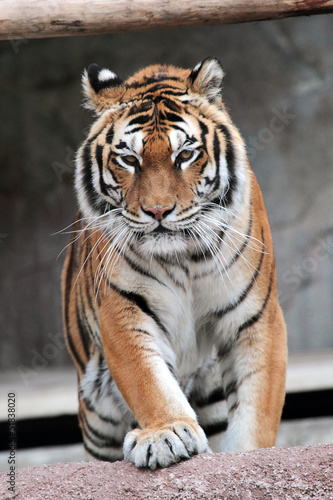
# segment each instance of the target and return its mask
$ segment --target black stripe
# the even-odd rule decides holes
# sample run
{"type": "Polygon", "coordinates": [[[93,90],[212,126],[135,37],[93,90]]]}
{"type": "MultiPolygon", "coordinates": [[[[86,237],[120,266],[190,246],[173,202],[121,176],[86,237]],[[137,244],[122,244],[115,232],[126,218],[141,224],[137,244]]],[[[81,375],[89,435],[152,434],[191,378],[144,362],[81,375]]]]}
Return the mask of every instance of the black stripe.
{"type": "Polygon", "coordinates": [[[152,333],[146,330],[139,328],[132,328],[131,331],[138,332],[136,336],[136,337],[139,336],[147,336],[151,337],[153,336],[152,333]]]}
{"type": "Polygon", "coordinates": [[[123,443],[123,439],[121,440],[103,434],[99,431],[90,425],[88,421],[84,412],[80,412],[80,416],[83,421],[84,425],[84,430],[86,435],[91,442],[95,445],[101,448],[102,447],[110,446],[111,447],[118,448],[122,447],[123,443]],[[104,442],[102,445],[96,440],[96,438],[104,442]]]}
{"type": "Polygon", "coordinates": [[[65,289],[65,320],[66,334],[69,349],[75,361],[79,366],[82,372],[85,368],[85,365],[78,353],[72,339],[70,329],[69,309],[70,303],[70,296],[72,288],[72,278],[74,275],[74,254],[76,253],[76,249],[72,241],[70,248],[70,256],[69,263],[67,269],[65,289]]]}
{"type": "Polygon", "coordinates": [[[129,292],[121,289],[116,286],[116,285],[112,283],[104,276],[107,281],[108,286],[128,300],[133,303],[147,315],[151,317],[164,333],[169,337],[169,333],[155,313],[151,310],[147,303],[146,299],[142,296],[133,292],[129,292]]]}
{"type": "Polygon", "coordinates": [[[176,286],[180,288],[185,291],[186,291],[185,285],[181,282],[175,278],[175,276],[171,273],[166,265],[161,261],[159,263],[160,265],[166,273],[168,277],[173,283],[176,286]]]}
{"type": "Polygon", "coordinates": [[[97,393],[97,399],[100,399],[101,395],[101,391],[103,382],[104,364],[104,358],[101,353],[99,353],[98,368],[98,372],[96,376],[95,375],[94,386],[94,392],[97,393]]]}
{"type": "Polygon", "coordinates": [[[207,144],[206,137],[209,131],[207,126],[203,121],[199,120],[199,124],[201,131],[201,138],[202,144],[205,150],[207,149],[207,144]]]}
{"type": "Polygon", "coordinates": [[[232,338],[231,340],[230,340],[219,346],[217,354],[218,355],[218,359],[221,360],[225,358],[229,355],[232,350],[234,346],[235,342],[232,338]]]}
{"type": "Polygon", "coordinates": [[[82,398],[81,401],[83,401],[88,411],[89,411],[96,414],[103,422],[106,422],[116,426],[122,423],[122,421],[116,420],[111,417],[110,416],[106,417],[98,413],[96,409],[94,408],[93,407],[91,401],[87,400],[86,398],[82,398]]]}
{"type": "Polygon", "coordinates": [[[220,167],[220,144],[218,136],[216,130],[214,132],[213,148],[214,156],[214,160],[216,165],[215,184],[213,191],[214,192],[219,190],[220,184],[220,171],[219,173],[220,167]]]}
{"type": "MultiPolygon", "coordinates": [[[[251,290],[257,278],[263,263],[264,251],[265,246],[263,242],[263,245],[259,263],[253,275],[251,280],[247,286],[243,291],[235,302],[230,304],[224,308],[213,312],[214,316],[215,316],[220,319],[221,318],[228,313],[233,310],[242,302],[243,302],[251,290]]],[[[263,235],[262,233],[262,237],[263,239],[263,235]]]]}
{"type": "Polygon", "coordinates": [[[160,84],[143,91],[141,95],[144,100],[150,100],[156,102],[163,100],[164,100],[165,96],[173,96],[177,97],[185,95],[188,92],[186,92],[179,90],[179,91],[163,85],[160,84]],[[153,93],[159,91],[163,94],[157,96],[153,93]]]}
{"type": "MultiPolygon", "coordinates": [[[[83,318],[81,315],[81,321],[85,324],[83,325],[84,331],[88,332],[88,338],[94,342],[95,342],[94,332],[93,331],[87,317],[86,313],[86,309],[84,305],[84,301],[83,296],[81,285],[79,286],[80,304],[79,310],[83,311],[83,318]]],[[[83,281],[85,281],[85,288],[87,292],[87,279],[83,281]]]]}
{"type": "Polygon", "coordinates": [[[199,252],[201,253],[195,253],[190,255],[191,261],[192,261],[196,263],[200,262],[204,260],[211,259],[213,258],[213,254],[209,247],[205,248],[206,249],[199,248],[199,252]]]}
{"type": "Polygon", "coordinates": [[[165,119],[170,122],[180,122],[184,123],[184,120],[178,115],[172,112],[164,112],[163,115],[163,119],[165,119]]]}
{"type": "Polygon", "coordinates": [[[184,96],[187,92],[187,91],[185,92],[181,90],[171,90],[171,88],[169,89],[163,90],[163,95],[161,96],[164,100],[166,94],[168,96],[173,96],[177,97],[184,96]]]}
{"type": "Polygon", "coordinates": [[[186,135],[186,131],[180,126],[175,123],[172,124],[172,129],[178,130],[182,132],[186,135]]]}
{"type": "Polygon", "coordinates": [[[137,132],[142,130],[141,126],[139,126],[135,128],[127,131],[125,131],[125,135],[128,135],[133,134],[137,132]]]}
{"type": "Polygon", "coordinates": [[[143,100],[139,105],[135,103],[133,103],[128,112],[127,117],[132,116],[135,114],[146,112],[151,110],[153,106],[153,104],[151,100],[143,100]]]}
{"type": "Polygon", "coordinates": [[[138,116],[137,116],[130,121],[127,126],[136,125],[143,125],[146,123],[147,123],[152,120],[152,116],[148,114],[142,114],[138,116]]]}
{"type": "Polygon", "coordinates": [[[268,291],[263,304],[260,310],[248,320],[239,327],[237,331],[236,338],[232,339],[225,343],[221,345],[218,349],[218,357],[220,360],[228,356],[239,339],[241,333],[244,329],[248,328],[258,321],[262,315],[265,309],[269,299],[271,293],[272,287],[273,278],[274,270],[271,270],[270,281],[268,291]]]}
{"type": "Polygon", "coordinates": [[[141,94],[145,97],[145,101],[148,98],[153,98],[155,97],[153,93],[157,91],[162,91],[160,90],[167,91],[171,89],[177,90],[175,88],[171,87],[167,83],[153,79],[150,79],[146,81],[148,82],[138,83],[134,83],[130,85],[126,86],[129,88],[140,89],[141,86],[142,90],[141,94]],[[152,97],[150,96],[152,93],[152,97]]]}
{"type": "Polygon", "coordinates": [[[106,138],[105,139],[108,144],[111,144],[113,140],[114,134],[114,126],[112,125],[109,129],[106,135],[106,138]]]}
{"type": "MultiPolygon", "coordinates": [[[[94,318],[100,330],[100,322],[97,316],[96,315],[95,309],[92,303],[91,302],[91,297],[90,293],[88,293],[90,289],[90,285],[92,285],[91,288],[92,289],[94,294],[95,294],[95,300],[99,308],[101,303],[101,298],[99,294],[96,293],[94,277],[93,262],[93,256],[90,241],[88,237],[87,243],[88,249],[88,254],[92,255],[91,256],[89,260],[90,272],[90,277],[91,283],[89,283],[89,290],[87,290],[87,294],[89,298],[89,306],[91,303],[91,308],[93,312],[94,318]]],[[[88,284],[87,282],[87,286],[88,288],[88,284]]]]}
{"type": "MultiPolygon", "coordinates": [[[[137,89],[141,87],[143,87],[143,92],[145,86],[158,83],[158,82],[169,81],[179,81],[179,78],[177,77],[168,76],[168,74],[163,72],[159,75],[157,75],[154,77],[146,77],[143,82],[134,82],[131,84],[125,86],[128,88],[133,89],[137,89]]],[[[166,86],[165,83],[164,86],[166,86]]],[[[148,90],[151,91],[151,89],[148,90]]]]}
{"type": "Polygon", "coordinates": [[[230,395],[237,392],[238,386],[237,381],[233,380],[225,387],[225,392],[226,398],[229,398],[230,395]]]}
{"type": "Polygon", "coordinates": [[[84,447],[90,454],[96,458],[101,461],[117,461],[119,460],[119,456],[117,453],[117,456],[113,458],[110,458],[110,456],[106,454],[104,455],[93,450],[92,450],[86,442],[84,442],[84,447]]]}
{"type": "Polygon", "coordinates": [[[229,187],[222,200],[223,206],[227,206],[231,205],[233,193],[237,185],[237,179],[235,173],[235,158],[231,135],[228,129],[225,125],[219,125],[219,129],[222,131],[225,136],[226,140],[226,158],[229,175],[229,187]]]}
{"type": "MultiPolygon", "coordinates": [[[[198,206],[198,202],[192,202],[194,203],[187,207],[186,207],[183,209],[178,211],[178,216],[182,215],[182,214],[187,212],[188,211],[193,209],[193,208],[198,206]]],[[[197,211],[196,213],[191,215],[189,218],[191,218],[193,216],[197,215],[197,211]]],[[[181,220],[187,220],[187,218],[183,219],[181,220]]]]}
{"type": "Polygon", "coordinates": [[[82,153],[83,169],[83,177],[84,189],[87,197],[89,201],[95,209],[99,209],[101,204],[100,201],[100,197],[93,187],[92,176],[92,170],[91,149],[91,145],[93,141],[97,138],[100,132],[99,132],[94,136],[87,140],[82,153]]]}
{"type": "Polygon", "coordinates": [[[236,410],[239,406],[239,401],[237,400],[228,410],[229,416],[232,412],[236,411],[236,410]]]}
{"type": "Polygon", "coordinates": [[[164,98],[163,101],[164,106],[170,110],[171,111],[177,113],[182,113],[181,106],[180,106],[174,101],[170,99],[166,98],[164,98]]]}
{"type": "MultiPolygon", "coordinates": [[[[89,285],[91,285],[90,280],[86,279],[85,282],[86,287],[85,290],[89,308],[92,313],[94,322],[98,325],[99,328],[100,324],[100,323],[95,310],[90,292],[92,287],[89,285]]],[[[89,260],[90,270],[91,280],[93,280],[93,274],[92,261],[93,261],[91,253],[92,252],[91,247],[90,240],[89,238],[86,242],[87,248],[87,254],[91,257],[89,260]]]]}
{"type": "Polygon", "coordinates": [[[245,329],[250,327],[260,319],[265,309],[271,294],[272,287],[273,281],[274,269],[272,269],[270,277],[270,281],[268,291],[265,298],[264,302],[260,310],[254,315],[241,325],[238,330],[237,333],[238,338],[239,338],[239,334],[245,329]]]}
{"type": "Polygon", "coordinates": [[[131,259],[130,259],[128,255],[124,254],[122,256],[130,267],[135,271],[144,276],[146,276],[157,281],[160,284],[166,286],[165,284],[160,281],[160,280],[144,269],[138,264],[131,259]]]}
{"type": "MultiPolygon", "coordinates": [[[[222,387],[219,387],[213,391],[208,395],[197,399],[195,396],[192,403],[196,405],[196,407],[201,408],[215,403],[220,402],[225,400],[225,395],[224,391],[222,387]]],[[[190,398],[192,402],[192,397],[190,397],[190,398]]]]}
{"type": "MultiPolygon", "coordinates": [[[[82,345],[84,350],[85,355],[89,360],[89,335],[87,335],[87,331],[83,324],[83,322],[81,316],[79,307],[77,305],[76,310],[76,315],[78,327],[80,334],[80,340],[82,341],[82,345]]],[[[84,310],[83,313],[84,315],[84,310]]]]}
{"type": "Polygon", "coordinates": [[[104,195],[108,196],[108,192],[106,183],[104,182],[103,173],[103,146],[97,144],[96,149],[96,158],[99,169],[99,173],[100,187],[101,191],[104,195]]]}
{"type": "MultiPolygon", "coordinates": [[[[197,263],[202,261],[205,260],[214,258],[215,255],[209,247],[204,248],[206,249],[199,248],[199,253],[195,253],[190,255],[190,257],[192,261],[197,263]]],[[[225,234],[225,232],[222,228],[217,234],[216,232],[218,239],[218,244],[221,245],[223,239],[225,234]]],[[[205,275],[203,275],[199,277],[203,277],[205,275]]],[[[209,275],[211,272],[210,270],[209,275]]]]}
{"type": "Polygon", "coordinates": [[[177,380],[177,376],[176,375],[174,366],[173,366],[168,362],[166,362],[166,364],[169,370],[173,377],[177,380]]]}
{"type": "MultiPolygon", "coordinates": [[[[107,186],[115,191],[118,191],[119,187],[119,183],[120,184],[116,176],[114,171],[108,163],[107,170],[111,174],[113,181],[118,185],[116,186],[109,185],[107,186]]],[[[112,159],[113,163],[114,163],[122,168],[123,168],[118,161],[114,158],[112,159]]],[[[109,156],[109,162],[111,157],[113,153],[111,152],[109,156]]]]}
{"type": "MultiPolygon", "coordinates": [[[[252,229],[252,216],[250,216],[250,219],[247,233],[245,241],[243,243],[229,263],[224,267],[223,272],[227,271],[238,259],[246,248],[251,235],[252,229]]],[[[210,258],[213,256],[210,254],[202,252],[198,254],[194,254],[190,257],[196,262],[199,262],[205,258],[210,258]]],[[[195,276],[196,279],[205,277],[213,273],[215,271],[214,269],[207,272],[195,276]]],[[[225,233],[222,229],[219,234],[219,237],[223,240],[225,233]]]]}
{"type": "Polygon", "coordinates": [[[251,212],[250,219],[249,223],[248,230],[245,241],[244,241],[242,245],[233,258],[224,270],[228,270],[238,259],[241,255],[247,246],[252,232],[253,219],[252,218],[252,209],[251,212]]]}
{"type": "Polygon", "coordinates": [[[121,141],[118,142],[115,146],[116,149],[120,149],[121,150],[125,148],[127,148],[127,144],[126,142],[121,140],[121,141]]]}
{"type": "MultiPolygon", "coordinates": [[[[90,328],[90,324],[87,330],[87,326],[88,322],[86,317],[81,285],[80,283],[76,283],[76,317],[78,329],[80,333],[80,338],[86,358],[89,359],[90,346],[91,342],[91,337],[88,330],[90,328]]],[[[85,252],[83,256],[83,261],[85,262],[87,255],[87,246],[84,246],[85,252]]]]}
{"type": "Polygon", "coordinates": [[[160,264],[163,263],[175,266],[183,271],[188,278],[190,274],[188,267],[181,263],[180,263],[178,259],[172,255],[167,255],[161,256],[163,255],[158,255],[154,257],[160,264]]]}
{"type": "Polygon", "coordinates": [[[202,425],[202,427],[207,437],[209,437],[227,430],[228,425],[228,421],[227,420],[223,420],[223,421],[209,425],[202,425]]]}
{"type": "MultiPolygon", "coordinates": [[[[206,160],[201,167],[199,174],[200,175],[202,175],[208,163],[208,160],[206,160]]],[[[202,156],[202,154],[199,155],[202,156]]]]}

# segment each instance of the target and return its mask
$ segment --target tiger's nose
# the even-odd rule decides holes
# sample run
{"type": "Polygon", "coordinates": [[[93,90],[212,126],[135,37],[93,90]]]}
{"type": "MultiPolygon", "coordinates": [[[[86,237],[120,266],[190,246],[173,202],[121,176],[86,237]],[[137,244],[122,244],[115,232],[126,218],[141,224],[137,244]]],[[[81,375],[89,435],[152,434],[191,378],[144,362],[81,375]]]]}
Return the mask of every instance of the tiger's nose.
{"type": "Polygon", "coordinates": [[[148,215],[152,216],[157,220],[161,220],[167,216],[172,211],[174,207],[161,207],[157,206],[155,207],[142,207],[143,211],[147,213],[148,213],[148,215]]]}

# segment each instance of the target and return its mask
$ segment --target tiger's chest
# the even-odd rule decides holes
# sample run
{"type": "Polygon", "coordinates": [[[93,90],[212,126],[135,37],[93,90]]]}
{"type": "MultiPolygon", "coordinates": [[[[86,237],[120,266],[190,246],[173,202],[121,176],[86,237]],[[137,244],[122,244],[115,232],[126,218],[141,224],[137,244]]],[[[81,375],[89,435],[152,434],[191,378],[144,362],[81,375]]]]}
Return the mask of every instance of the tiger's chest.
{"type": "Polygon", "coordinates": [[[150,309],[163,327],[158,334],[159,345],[166,362],[175,367],[177,378],[186,381],[204,362],[208,358],[212,356],[217,342],[226,343],[232,337],[237,321],[237,311],[225,318],[220,317],[218,312],[227,308],[234,296],[236,287],[232,280],[232,276],[223,278],[214,265],[209,263],[198,266],[190,261],[181,260],[174,262],[159,261],[158,263],[150,262],[149,272],[139,274],[129,269],[121,274],[132,291],[144,297],[150,309]]]}

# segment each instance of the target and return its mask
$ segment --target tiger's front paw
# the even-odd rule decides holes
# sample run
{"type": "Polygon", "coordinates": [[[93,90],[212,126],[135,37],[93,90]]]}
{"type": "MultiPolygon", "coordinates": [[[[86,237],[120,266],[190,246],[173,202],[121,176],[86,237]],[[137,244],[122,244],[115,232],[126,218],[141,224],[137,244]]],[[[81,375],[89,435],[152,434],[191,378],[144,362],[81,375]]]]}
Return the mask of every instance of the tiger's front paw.
{"type": "Polygon", "coordinates": [[[166,467],[178,462],[182,459],[186,459],[199,453],[210,451],[206,437],[201,427],[194,421],[190,423],[185,421],[177,421],[173,423],[165,425],[158,429],[146,429],[142,430],[136,429],[128,433],[125,438],[124,445],[124,458],[132,462],[138,467],[148,467],[152,469],[159,467],[166,467]]]}

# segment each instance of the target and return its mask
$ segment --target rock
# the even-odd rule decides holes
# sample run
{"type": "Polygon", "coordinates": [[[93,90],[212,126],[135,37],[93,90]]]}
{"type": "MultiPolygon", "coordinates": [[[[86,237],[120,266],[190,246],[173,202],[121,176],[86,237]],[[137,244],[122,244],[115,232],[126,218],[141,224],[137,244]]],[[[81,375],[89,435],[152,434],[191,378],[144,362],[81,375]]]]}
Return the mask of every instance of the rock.
{"type": "MultiPolygon", "coordinates": [[[[15,496],[8,492],[3,498],[7,499],[42,500],[76,499],[97,500],[147,499],[151,500],[192,499],[262,500],[266,499],[303,500],[313,498],[327,500],[333,500],[333,477],[332,473],[333,455],[333,445],[318,445],[306,447],[264,449],[243,453],[202,454],[167,469],[152,471],[140,469],[125,461],[113,463],[104,462],[76,463],[62,463],[26,468],[16,472],[15,496]]],[[[0,490],[7,491],[7,477],[4,473],[0,478],[0,490]]]]}

